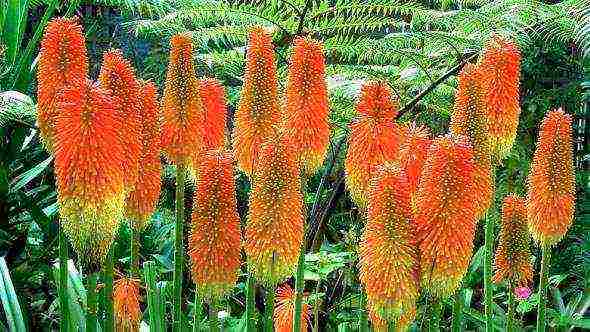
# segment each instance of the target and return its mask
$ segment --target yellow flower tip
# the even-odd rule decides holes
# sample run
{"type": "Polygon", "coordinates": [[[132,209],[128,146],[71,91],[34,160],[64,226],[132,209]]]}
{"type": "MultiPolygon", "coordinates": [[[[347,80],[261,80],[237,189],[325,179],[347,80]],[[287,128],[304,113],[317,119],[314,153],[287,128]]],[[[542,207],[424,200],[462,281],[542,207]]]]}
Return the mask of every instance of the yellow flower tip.
{"type": "Polygon", "coordinates": [[[406,313],[415,309],[419,293],[418,262],[418,250],[412,223],[412,214],[410,206],[410,190],[405,172],[391,163],[378,168],[372,181],[369,193],[368,218],[362,238],[359,253],[360,259],[359,268],[360,272],[359,278],[365,289],[367,295],[367,299],[379,316],[389,321],[395,322],[406,313]]]}
{"type": "Polygon", "coordinates": [[[528,178],[527,218],[529,229],[534,239],[543,246],[550,246],[559,242],[572,224],[575,207],[575,179],[573,161],[571,117],[562,110],[558,109],[547,113],[541,124],[539,135],[528,178]]]}
{"type": "Polygon", "coordinates": [[[192,278],[196,285],[200,296],[207,300],[218,299],[232,290],[237,280],[240,267],[240,242],[241,238],[240,225],[240,219],[238,213],[234,179],[233,156],[229,153],[218,151],[208,151],[202,158],[199,170],[200,175],[196,185],[193,208],[191,232],[188,243],[188,252],[191,263],[192,278]]]}
{"type": "Polygon", "coordinates": [[[473,190],[474,184],[474,171],[473,150],[466,137],[450,135],[436,138],[429,149],[427,161],[423,169],[418,191],[416,204],[417,212],[415,222],[420,254],[420,271],[422,287],[435,296],[442,298],[452,295],[459,286],[462,279],[467,270],[472,253],[476,222],[476,209],[475,202],[477,193],[473,190]]]}
{"type": "Polygon", "coordinates": [[[502,222],[498,245],[494,261],[495,273],[493,279],[496,284],[505,280],[511,281],[512,287],[525,287],[531,285],[533,274],[532,257],[530,249],[530,245],[531,237],[527,227],[525,199],[512,194],[505,197],[502,207],[502,222]]]}
{"type": "Polygon", "coordinates": [[[246,54],[246,65],[243,85],[237,110],[235,114],[235,124],[233,132],[233,145],[239,169],[251,176],[260,154],[261,145],[269,138],[273,136],[280,121],[280,115],[277,91],[276,64],[271,36],[259,27],[255,27],[250,30],[248,37],[248,44],[246,54]]]}
{"type": "Polygon", "coordinates": [[[261,147],[260,154],[252,180],[253,185],[249,201],[249,211],[248,220],[245,231],[245,241],[244,248],[247,257],[248,263],[257,279],[268,285],[275,285],[292,275],[295,269],[303,239],[304,223],[303,197],[301,191],[301,179],[294,149],[278,136],[268,141],[261,147]]]}
{"type": "Polygon", "coordinates": [[[319,42],[309,38],[299,37],[295,39],[289,69],[286,96],[286,109],[284,113],[284,122],[283,127],[286,132],[286,137],[289,143],[295,147],[304,174],[309,176],[314,174],[321,166],[327,151],[330,134],[328,119],[329,110],[328,103],[327,85],[325,75],[325,63],[323,45],[319,42]]]}

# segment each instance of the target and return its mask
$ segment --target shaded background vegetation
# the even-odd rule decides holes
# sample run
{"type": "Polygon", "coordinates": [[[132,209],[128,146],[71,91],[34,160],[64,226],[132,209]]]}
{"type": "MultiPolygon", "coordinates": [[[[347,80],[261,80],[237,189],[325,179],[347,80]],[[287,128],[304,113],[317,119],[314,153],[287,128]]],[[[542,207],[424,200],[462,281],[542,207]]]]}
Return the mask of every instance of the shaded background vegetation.
{"type": "MultiPolygon", "coordinates": [[[[65,3],[37,0],[30,1],[16,59],[25,63],[20,69],[10,57],[10,45],[6,31],[0,40],[0,91],[14,90],[23,93],[3,92],[0,106],[0,254],[5,256],[24,314],[31,330],[57,327],[57,302],[52,263],[57,255],[57,205],[51,158],[42,148],[35,126],[35,59],[37,47],[28,55],[24,51],[50,6],[56,6],[53,15],[64,15],[70,6],[85,27],[91,77],[97,77],[103,52],[111,48],[121,48],[134,65],[140,78],[154,80],[162,89],[169,50],[168,39],[175,31],[193,31],[197,53],[195,62],[199,77],[210,76],[220,79],[226,87],[230,113],[234,110],[242,83],[246,31],[249,26],[259,24],[272,29],[279,67],[279,85],[285,86],[290,41],[297,35],[310,35],[325,42],[332,129],[330,154],[321,172],[308,181],[305,199],[309,211],[307,241],[313,252],[307,255],[306,291],[324,294],[320,308],[321,326],[327,329],[356,325],[360,304],[360,288],[356,275],[356,249],[363,226],[359,214],[344,190],[343,161],[347,123],[355,116],[354,100],[362,82],[368,79],[386,79],[395,91],[404,112],[400,119],[428,125],[434,135],[446,132],[456,84],[452,69],[458,64],[472,60],[491,32],[511,35],[518,41],[523,55],[521,74],[521,114],[516,144],[498,172],[497,203],[509,192],[525,194],[528,170],[540,121],[547,111],[561,107],[574,116],[577,204],[575,223],[563,241],[558,244],[551,262],[551,291],[549,317],[554,328],[570,328],[576,319],[590,325],[587,310],[590,303],[590,222],[588,105],[590,97],[590,62],[586,56],[590,48],[590,5],[588,1],[500,1],[489,4],[485,1],[418,1],[262,0],[242,1],[105,0],[65,3]],[[431,88],[431,92],[417,101],[420,92],[431,88]],[[437,79],[449,73],[449,78],[437,85],[437,79]]],[[[160,204],[151,224],[141,237],[141,258],[156,261],[163,291],[171,294],[173,243],[174,166],[166,165],[163,177],[164,185],[160,204]]],[[[473,309],[481,309],[483,268],[482,253],[476,250],[464,286],[465,298],[473,309]]],[[[224,304],[232,314],[226,324],[238,324],[244,303],[244,277],[224,304]]],[[[123,225],[115,248],[116,268],[127,268],[129,232],[123,225]]],[[[535,294],[527,300],[519,301],[518,312],[529,326],[534,324],[535,294]]],[[[240,214],[245,217],[249,187],[247,179],[241,175],[237,180],[240,214]]],[[[506,289],[501,285],[496,287],[497,319],[502,320],[506,289]]],[[[474,310],[465,312],[470,330],[483,325],[481,314],[474,310]]],[[[483,231],[477,231],[475,249],[483,244],[483,231]]],[[[192,298],[192,287],[185,287],[186,298],[192,298]]],[[[537,271],[541,253],[534,251],[537,271]]],[[[191,188],[185,205],[191,206],[191,188]]],[[[7,18],[0,14],[0,22],[7,23],[7,18]]]]}

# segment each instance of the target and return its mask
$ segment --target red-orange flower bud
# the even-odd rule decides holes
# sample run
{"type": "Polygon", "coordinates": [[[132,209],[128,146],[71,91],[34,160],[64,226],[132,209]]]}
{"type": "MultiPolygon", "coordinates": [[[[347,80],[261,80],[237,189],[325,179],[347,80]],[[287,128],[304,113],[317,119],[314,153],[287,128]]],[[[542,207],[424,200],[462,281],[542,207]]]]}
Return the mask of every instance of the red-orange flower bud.
{"type": "MultiPolygon", "coordinates": [[[[286,284],[279,287],[276,292],[276,302],[273,315],[274,327],[276,332],[291,332],[293,329],[293,323],[295,308],[295,304],[296,294],[290,285],[286,284]]],[[[303,301],[301,313],[301,331],[307,331],[310,324],[311,314],[310,305],[303,301]]]]}
{"type": "Polygon", "coordinates": [[[243,85],[238,108],[235,114],[235,123],[233,135],[235,153],[238,164],[238,168],[250,176],[257,167],[261,146],[265,141],[275,135],[276,127],[280,120],[280,116],[277,93],[276,65],[271,36],[260,27],[250,29],[246,57],[246,65],[243,85]]]}
{"type": "Polygon", "coordinates": [[[402,130],[403,135],[401,139],[401,143],[398,157],[400,166],[404,170],[407,175],[410,193],[410,196],[413,197],[417,191],[421,172],[427,157],[427,153],[432,141],[429,137],[429,131],[427,127],[423,126],[417,126],[414,122],[402,130]]]}
{"type": "Polygon", "coordinates": [[[533,238],[542,245],[553,245],[560,241],[572,224],[575,207],[575,180],[574,176],[571,125],[571,117],[560,109],[547,113],[541,125],[537,145],[531,166],[528,179],[528,190],[527,213],[528,224],[533,238]]]}
{"type": "Polygon", "coordinates": [[[512,287],[527,286],[532,282],[533,274],[532,257],[530,249],[531,236],[527,228],[525,199],[514,195],[509,195],[505,197],[502,208],[502,223],[500,235],[494,263],[496,272],[493,278],[496,283],[506,280],[512,282],[512,287]]]}
{"type": "Polygon", "coordinates": [[[491,144],[492,157],[496,159],[502,159],[507,156],[515,140],[520,113],[519,96],[519,84],[521,55],[516,44],[512,41],[494,34],[487,42],[478,65],[481,69],[486,92],[486,104],[488,109],[489,133],[491,144]]]}
{"type": "Polygon", "coordinates": [[[348,141],[348,149],[345,162],[346,178],[346,183],[352,199],[360,208],[366,206],[366,193],[372,176],[376,167],[388,161],[394,161],[399,150],[400,134],[400,129],[394,121],[396,113],[396,107],[392,99],[388,88],[383,82],[370,82],[362,87],[361,94],[357,108],[357,112],[361,114],[351,125],[351,131],[348,141]]]}
{"type": "Polygon", "coordinates": [[[192,277],[200,296],[208,300],[217,299],[230,291],[236,283],[240,267],[240,220],[238,214],[234,180],[233,159],[231,154],[215,150],[204,154],[199,169],[199,178],[196,185],[193,208],[191,233],[188,243],[188,251],[191,261],[192,277]]]}
{"type": "Polygon", "coordinates": [[[200,133],[203,120],[203,107],[199,93],[199,84],[194,69],[192,56],[193,48],[190,36],[183,34],[172,36],[171,42],[170,61],[168,65],[162,107],[162,134],[161,138],[162,148],[169,159],[176,164],[183,163],[190,164],[195,151],[201,151],[202,141],[200,133]]]}
{"type": "Polygon", "coordinates": [[[118,129],[118,135],[124,149],[122,166],[125,171],[125,184],[128,191],[133,190],[139,174],[139,161],[142,150],[141,137],[142,126],[140,112],[142,106],[141,101],[141,91],[132,66],[130,62],[124,58],[121,50],[109,50],[104,55],[100,73],[99,80],[103,88],[107,90],[117,103],[117,116],[121,118],[118,129]]]}
{"type": "Polygon", "coordinates": [[[138,280],[127,278],[121,278],[115,282],[113,293],[113,308],[115,319],[115,325],[116,331],[139,331],[139,327],[141,319],[141,315],[139,289],[139,284],[138,280]]]}
{"type": "Polygon", "coordinates": [[[296,266],[303,239],[304,224],[303,207],[303,199],[301,191],[301,180],[294,149],[279,138],[272,138],[262,146],[253,177],[253,187],[250,195],[249,206],[249,217],[245,232],[246,240],[244,246],[249,265],[257,279],[268,285],[275,285],[292,274],[296,266]]]}
{"type": "Polygon", "coordinates": [[[122,167],[123,148],[118,136],[119,118],[116,113],[116,109],[107,92],[94,83],[86,80],[74,84],[61,93],[59,105],[61,111],[56,126],[55,139],[55,167],[61,223],[66,234],[70,239],[81,260],[96,267],[102,262],[116,234],[123,213],[124,199],[124,175],[122,167]]]}
{"type": "Polygon", "coordinates": [[[429,150],[427,160],[423,170],[417,196],[416,234],[419,242],[421,286],[435,296],[443,298],[451,295],[455,292],[467,270],[471,258],[476,224],[476,210],[475,203],[477,192],[473,190],[474,186],[474,171],[473,150],[466,137],[462,136],[444,136],[435,139],[429,150]]]}
{"type": "Polygon", "coordinates": [[[313,175],[321,166],[325,157],[330,136],[327,86],[325,75],[325,63],[322,43],[309,38],[297,37],[295,41],[289,69],[286,97],[286,111],[284,115],[284,128],[287,142],[295,147],[304,174],[313,175]]]}
{"type": "Polygon", "coordinates": [[[134,189],[127,197],[125,214],[130,221],[133,228],[137,230],[142,230],[150,219],[156,207],[160,196],[161,186],[161,173],[162,169],[160,157],[160,136],[159,107],[157,97],[157,87],[151,82],[146,82],[141,87],[142,106],[140,111],[142,124],[141,138],[142,148],[139,164],[139,176],[134,189]]]}
{"type": "Polygon", "coordinates": [[[412,212],[410,206],[410,190],[405,172],[398,167],[391,164],[387,164],[377,169],[371,182],[368,205],[368,219],[365,227],[360,246],[359,278],[365,289],[368,300],[379,316],[390,322],[395,322],[405,313],[415,309],[419,293],[418,262],[418,250],[412,223],[412,212]]]}
{"type": "Polygon", "coordinates": [[[48,23],[41,41],[37,73],[38,119],[39,130],[45,147],[49,152],[53,152],[55,142],[55,128],[59,111],[57,107],[58,95],[62,89],[69,87],[82,89],[82,86],[73,86],[77,82],[84,82],[87,76],[88,64],[83,28],[78,24],[77,19],[55,18],[48,23]]]}

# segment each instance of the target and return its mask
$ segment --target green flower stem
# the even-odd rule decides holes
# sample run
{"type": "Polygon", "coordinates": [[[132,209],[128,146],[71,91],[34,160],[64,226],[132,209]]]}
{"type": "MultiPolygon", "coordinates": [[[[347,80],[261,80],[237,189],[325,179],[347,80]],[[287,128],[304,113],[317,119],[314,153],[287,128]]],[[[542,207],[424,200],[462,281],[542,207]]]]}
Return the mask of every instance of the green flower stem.
{"type": "Polygon", "coordinates": [[[176,183],[176,213],[175,236],[175,251],[174,255],[175,267],[173,275],[173,331],[181,331],[182,325],[182,290],[183,268],[183,235],[184,213],[184,201],[186,169],[183,163],[179,163],[177,166],[176,183]]]}
{"type": "Polygon", "coordinates": [[[368,310],[366,297],[365,293],[361,290],[361,298],[360,323],[359,321],[360,327],[360,331],[363,332],[367,332],[369,331],[368,322],[368,318],[367,314],[368,310]]]}
{"type": "Polygon", "coordinates": [[[59,285],[60,315],[61,318],[60,323],[60,330],[65,332],[69,331],[69,307],[68,290],[67,292],[68,284],[68,249],[66,239],[64,234],[60,226],[59,235],[58,233],[59,241],[59,266],[60,270],[59,277],[59,285]]]}
{"type": "Polygon", "coordinates": [[[273,330],[273,314],[274,310],[275,292],[275,287],[273,284],[272,286],[268,286],[266,290],[265,311],[265,316],[264,331],[267,332],[272,332],[273,330]]]}
{"type": "Polygon", "coordinates": [[[432,311],[430,316],[428,330],[430,332],[437,332],[441,330],[440,328],[441,312],[442,309],[440,300],[436,298],[432,298],[431,311],[432,311]]]}
{"type": "Polygon", "coordinates": [[[104,291],[105,315],[104,331],[109,332],[114,331],[114,325],[113,294],[114,263],[114,247],[112,244],[110,249],[105,262],[104,271],[104,276],[103,274],[105,284],[104,291]]]}
{"type": "Polygon", "coordinates": [[[511,281],[509,281],[508,284],[508,307],[506,331],[511,332],[515,331],[514,324],[515,306],[514,293],[514,289],[513,285],[511,281]]]}
{"type": "Polygon", "coordinates": [[[459,289],[455,295],[455,297],[453,305],[452,328],[452,332],[459,332],[463,330],[462,323],[463,298],[463,290],[459,289]]]}
{"type": "Polygon", "coordinates": [[[539,292],[539,300],[537,320],[537,332],[544,332],[546,323],[545,321],[546,303],[547,290],[548,278],[548,271],[550,260],[551,254],[551,250],[549,246],[543,244],[542,249],[542,258],[540,275],[539,292]]]}
{"type": "Polygon", "coordinates": [[[220,330],[220,326],[218,316],[218,306],[216,302],[215,301],[211,301],[209,305],[209,313],[210,331],[213,332],[219,332],[220,330]]]}
{"type": "Polygon", "coordinates": [[[491,210],[492,211],[494,204],[492,199],[491,206],[485,215],[485,236],[484,251],[485,255],[484,260],[484,290],[485,312],[485,332],[493,332],[493,309],[492,296],[493,298],[491,281],[492,273],[492,261],[493,243],[494,239],[493,234],[493,226],[494,228],[491,210]]]}
{"type": "Polygon", "coordinates": [[[192,331],[194,332],[198,332],[200,329],[201,315],[202,307],[198,292],[195,290],[194,306],[193,327],[192,331]]]}
{"type": "Polygon", "coordinates": [[[247,328],[247,332],[251,332],[255,331],[254,319],[253,315],[255,310],[255,299],[254,278],[251,273],[248,273],[247,276],[246,302],[246,312],[247,328]]]}
{"type": "Polygon", "coordinates": [[[97,296],[96,292],[98,275],[96,272],[90,272],[87,278],[87,301],[86,324],[86,328],[88,332],[97,332],[97,296]]]}
{"type": "Polygon", "coordinates": [[[301,332],[301,321],[302,305],[304,282],[305,256],[305,245],[302,245],[300,251],[297,268],[295,285],[296,291],[296,295],[294,307],[293,328],[293,332],[301,332]]]}
{"type": "Polygon", "coordinates": [[[130,265],[131,277],[135,277],[139,276],[139,231],[135,230],[134,227],[130,227],[131,232],[130,247],[130,265]]]}

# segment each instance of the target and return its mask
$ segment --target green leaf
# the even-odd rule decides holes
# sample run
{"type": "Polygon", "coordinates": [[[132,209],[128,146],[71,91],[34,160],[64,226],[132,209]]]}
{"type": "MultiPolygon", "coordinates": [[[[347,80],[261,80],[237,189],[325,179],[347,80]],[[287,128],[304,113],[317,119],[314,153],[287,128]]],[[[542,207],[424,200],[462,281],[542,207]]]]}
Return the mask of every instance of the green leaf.
{"type": "Polygon", "coordinates": [[[6,262],[4,257],[0,257],[0,297],[10,330],[18,332],[26,332],[23,316],[17,296],[15,292],[6,262]]]}
{"type": "Polygon", "coordinates": [[[42,173],[48,168],[50,164],[53,159],[53,156],[50,156],[42,162],[25,172],[21,174],[14,179],[11,184],[11,192],[15,192],[19,190],[42,173]]]}

